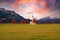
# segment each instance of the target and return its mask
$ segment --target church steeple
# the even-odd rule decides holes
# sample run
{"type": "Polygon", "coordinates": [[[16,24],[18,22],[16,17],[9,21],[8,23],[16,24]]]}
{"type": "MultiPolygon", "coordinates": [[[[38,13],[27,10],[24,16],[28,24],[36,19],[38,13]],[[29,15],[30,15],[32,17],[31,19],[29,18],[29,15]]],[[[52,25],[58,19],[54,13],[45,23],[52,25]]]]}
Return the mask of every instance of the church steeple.
{"type": "Polygon", "coordinates": [[[36,24],[36,20],[32,14],[32,22],[31,20],[30,24],[36,24]]]}

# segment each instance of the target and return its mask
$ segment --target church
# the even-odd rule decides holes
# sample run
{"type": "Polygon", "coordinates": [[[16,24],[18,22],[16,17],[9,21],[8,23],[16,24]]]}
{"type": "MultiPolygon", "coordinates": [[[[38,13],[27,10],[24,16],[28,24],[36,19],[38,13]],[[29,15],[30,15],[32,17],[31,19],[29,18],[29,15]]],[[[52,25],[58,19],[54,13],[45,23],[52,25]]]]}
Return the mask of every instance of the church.
{"type": "Polygon", "coordinates": [[[32,21],[30,21],[30,24],[36,24],[36,17],[35,19],[33,15],[32,17],[32,21]]]}

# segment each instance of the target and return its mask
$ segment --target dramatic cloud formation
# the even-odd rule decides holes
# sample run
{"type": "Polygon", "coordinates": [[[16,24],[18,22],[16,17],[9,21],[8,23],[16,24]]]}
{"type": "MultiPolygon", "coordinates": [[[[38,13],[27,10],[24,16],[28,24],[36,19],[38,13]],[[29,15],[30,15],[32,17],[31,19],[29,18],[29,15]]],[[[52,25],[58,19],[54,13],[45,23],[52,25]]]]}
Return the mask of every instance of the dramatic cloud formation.
{"type": "Polygon", "coordinates": [[[7,3],[13,6],[17,6],[25,3],[30,3],[28,2],[33,3],[40,3],[36,5],[40,5],[45,8],[50,8],[59,7],[60,5],[60,0],[32,0],[34,1],[30,0],[0,0],[0,4],[3,3],[7,3]]]}
{"type": "MultiPolygon", "coordinates": [[[[28,15],[29,16],[30,15],[31,17],[31,13],[33,16],[35,14],[39,14],[43,16],[40,17],[49,16],[47,14],[51,13],[52,11],[60,9],[60,0],[0,0],[0,7],[2,7],[8,9],[12,9],[21,15],[21,13],[24,17],[28,15]],[[25,14],[25,15],[24,16],[24,14],[25,14]]],[[[57,15],[58,15],[58,14],[57,13],[57,15]]],[[[35,15],[35,16],[36,16],[37,15],[35,15]]]]}

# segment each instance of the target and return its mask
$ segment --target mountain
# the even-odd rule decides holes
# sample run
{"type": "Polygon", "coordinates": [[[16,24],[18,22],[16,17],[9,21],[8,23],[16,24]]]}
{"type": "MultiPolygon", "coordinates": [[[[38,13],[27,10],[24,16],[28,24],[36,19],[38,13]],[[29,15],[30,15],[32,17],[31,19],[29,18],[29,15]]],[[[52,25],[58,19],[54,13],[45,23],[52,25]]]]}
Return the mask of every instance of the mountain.
{"type": "Polygon", "coordinates": [[[40,23],[47,23],[51,21],[52,19],[52,18],[48,16],[49,17],[45,17],[43,18],[38,20],[37,22],[40,23]]]}
{"type": "Polygon", "coordinates": [[[13,19],[14,20],[18,23],[20,23],[23,19],[25,21],[29,21],[29,20],[24,18],[16,13],[16,12],[8,10],[3,9],[5,8],[0,8],[0,23],[11,23],[13,19]]]}
{"type": "Polygon", "coordinates": [[[51,21],[55,23],[60,23],[60,18],[56,18],[51,21]]]}
{"type": "Polygon", "coordinates": [[[60,23],[60,18],[52,18],[48,16],[46,17],[45,17],[41,19],[37,20],[37,23],[60,23]]]}
{"type": "MultiPolygon", "coordinates": [[[[30,23],[31,20],[30,19],[26,19],[15,12],[13,11],[7,10],[3,8],[0,8],[0,23],[12,23],[12,20],[15,20],[16,22],[17,23],[21,23],[19,22],[23,21],[27,23],[30,23]]],[[[45,17],[41,19],[37,20],[37,23],[60,23],[60,18],[52,18],[48,16],[46,17],[45,17]]]]}

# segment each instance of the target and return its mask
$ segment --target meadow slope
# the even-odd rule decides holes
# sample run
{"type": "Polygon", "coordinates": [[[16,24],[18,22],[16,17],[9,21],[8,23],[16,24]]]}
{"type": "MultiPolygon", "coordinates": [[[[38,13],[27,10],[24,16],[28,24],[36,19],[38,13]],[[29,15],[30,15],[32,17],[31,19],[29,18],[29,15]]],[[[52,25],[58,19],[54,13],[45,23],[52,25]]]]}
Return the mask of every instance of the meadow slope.
{"type": "Polygon", "coordinates": [[[0,24],[0,40],[60,40],[60,24],[39,24],[35,25],[25,24],[24,25],[20,24],[0,24]]]}

